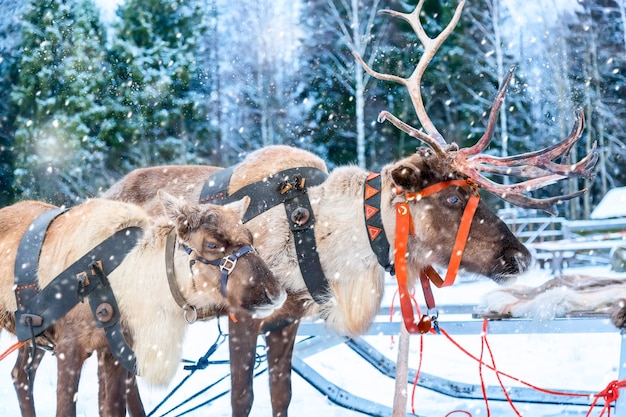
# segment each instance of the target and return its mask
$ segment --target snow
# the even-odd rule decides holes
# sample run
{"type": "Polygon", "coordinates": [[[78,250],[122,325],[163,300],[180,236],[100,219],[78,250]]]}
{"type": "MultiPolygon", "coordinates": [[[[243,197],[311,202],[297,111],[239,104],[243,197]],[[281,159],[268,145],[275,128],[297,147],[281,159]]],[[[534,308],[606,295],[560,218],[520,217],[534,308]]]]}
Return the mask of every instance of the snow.
{"type": "Polygon", "coordinates": [[[616,217],[626,217],[626,187],[619,187],[609,190],[592,212],[590,218],[595,220],[600,219],[604,219],[616,217]]]}
{"type": "MultiPolygon", "coordinates": [[[[542,388],[600,391],[611,381],[617,379],[621,336],[617,330],[608,333],[552,334],[538,333],[488,336],[498,369],[542,388]]],[[[394,382],[369,365],[346,345],[342,343],[305,358],[306,363],[327,379],[353,394],[389,407],[393,404],[394,382]]],[[[478,365],[442,335],[425,335],[423,339],[422,371],[456,381],[480,385],[478,365]]],[[[182,412],[192,405],[205,401],[229,389],[228,365],[212,364],[207,369],[197,371],[168,402],[154,414],[161,415],[199,390],[215,383],[213,387],[195,401],[176,411],[182,412]]],[[[296,416],[359,416],[363,414],[346,410],[332,403],[298,375],[293,373],[293,398],[289,414],[296,416]]],[[[465,410],[475,417],[487,415],[484,401],[451,398],[419,387],[415,394],[415,412],[421,416],[444,416],[455,410],[465,410]]],[[[433,289],[437,304],[441,307],[447,304],[478,304],[482,295],[498,286],[493,281],[477,278],[459,279],[454,286],[442,289],[433,289]]],[[[54,416],[56,376],[56,359],[47,354],[38,373],[35,386],[35,399],[38,417],[54,416]]],[[[206,353],[219,334],[216,320],[190,325],[184,347],[184,358],[195,361],[206,353]]],[[[79,416],[97,416],[97,390],[95,360],[92,356],[86,363],[80,385],[77,406],[79,416]]],[[[15,357],[15,352],[0,363],[0,413],[9,416],[20,415],[10,376],[15,357]]],[[[527,404],[517,403],[516,408],[522,415],[535,417],[585,415],[587,407],[527,404]]],[[[271,415],[267,371],[255,378],[252,417],[271,415]]],[[[230,416],[230,396],[226,395],[187,415],[192,416],[210,415],[218,417],[230,416]]],[[[378,335],[363,338],[394,362],[397,355],[397,337],[378,335]]],[[[140,390],[147,412],[151,411],[167,395],[168,389],[147,386],[140,381],[140,390]]],[[[475,355],[479,356],[481,344],[480,334],[451,336],[475,355]]],[[[517,415],[506,402],[489,401],[490,415],[504,417],[517,415]]],[[[409,366],[415,369],[419,366],[420,336],[413,336],[411,340],[409,366]]],[[[530,285],[536,285],[550,278],[546,271],[534,270],[519,280],[530,285]]],[[[5,332],[0,335],[0,352],[5,351],[16,339],[5,332]]],[[[227,343],[222,343],[210,360],[224,360],[228,358],[227,343]]],[[[389,279],[383,305],[389,305],[395,290],[394,281],[389,279]]],[[[498,382],[492,372],[484,371],[486,384],[497,386],[498,382]]],[[[182,367],[170,385],[175,387],[188,373],[182,367]]],[[[606,266],[583,271],[590,274],[607,275],[606,266]]],[[[503,379],[507,386],[520,386],[519,382],[503,379]]],[[[411,385],[407,385],[410,412],[411,385]]],[[[258,372],[266,367],[266,362],[261,362],[258,372]]],[[[226,319],[222,319],[221,327],[226,329],[226,319]]],[[[398,320],[397,307],[394,319],[398,320]]],[[[452,415],[468,415],[458,412],[452,415]]],[[[263,354],[262,346],[257,352],[263,354]]]]}

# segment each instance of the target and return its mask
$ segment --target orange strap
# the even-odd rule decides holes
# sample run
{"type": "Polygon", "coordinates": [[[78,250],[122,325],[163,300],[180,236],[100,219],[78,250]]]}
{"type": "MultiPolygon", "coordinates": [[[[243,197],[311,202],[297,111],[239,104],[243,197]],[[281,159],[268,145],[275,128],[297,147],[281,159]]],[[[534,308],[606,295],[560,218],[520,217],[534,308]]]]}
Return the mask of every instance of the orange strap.
{"type": "Polygon", "coordinates": [[[408,288],[407,275],[408,277],[406,253],[411,223],[411,217],[409,207],[407,202],[396,204],[396,221],[394,261],[396,276],[398,284],[398,288],[401,311],[407,331],[412,334],[421,333],[415,320],[411,299],[408,288]]]}
{"type": "MultiPolygon", "coordinates": [[[[430,324],[430,318],[426,316],[422,317],[419,324],[415,321],[415,317],[408,288],[408,272],[406,262],[406,255],[408,243],[408,235],[413,233],[413,226],[408,201],[417,200],[436,193],[451,185],[466,186],[472,186],[473,192],[465,207],[451,256],[445,280],[441,278],[431,265],[426,266],[420,273],[422,279],[425,275],[438,287],[451,286],[454,282],[462,257],[474,215],[480,199],[475,187],[471,182],[464,180],[452,180],[441,182],[427,187],[418,193],[406,193],[407,201],[396,204],[396,229],[394,245],[394,261],[399,293],[400,305],[405,327],[409,333],[425,333],[430,330],[430,326],[424,326],[424,318],[430,324]]],[[[434,309],[434,299],[427,282],[422,282],[425,297],[429,309],[434,309]]]]}
{"type": "Polygon", "coordinates": [[[452,185],[456,185],[462,187],[473,186],[473,184],[466,180],[450,180],[444,181],[428,186],[418,192],[410,193],[405,193],[406,199],[408,201],[419,200],[423,198],[434,194],[452,185]]]}
{"type": "Polygon", "coordinates": [[[439,288],[449,286],[454,283],[461,261],[469,233],[473,217],[477,208],[479,201],[478,195],[472,194],[465,208],[461,221],[447,270],[445,280],[436,272],[432,266],[428,266],[425,272],[433,284],[439,288]]]}
{"type": "Polygon", "coordinates": [[[18,342],[11,346],[8,350],[1,354],[0,355],[0,360],[2,360],[6,358],[9,355],[16,350],[17,350],[22,347],[22,346],[28,342],[28,340],[23,341],[19,342],[18,342]]]}

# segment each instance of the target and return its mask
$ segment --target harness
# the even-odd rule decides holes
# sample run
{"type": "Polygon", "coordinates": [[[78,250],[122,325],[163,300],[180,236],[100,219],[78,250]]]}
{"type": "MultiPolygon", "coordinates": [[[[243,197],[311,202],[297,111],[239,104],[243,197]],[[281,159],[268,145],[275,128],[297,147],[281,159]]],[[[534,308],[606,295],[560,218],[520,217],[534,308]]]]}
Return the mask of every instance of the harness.
{"type": "Polygon", "coordinates": [[[327,174],[320,169],[308,167],[300,167],[284,170],[271,175],[261,181],[247,185],[228,195],[228,189],[233,172],[237,165],[213,173],[205,182],[200,197],[200,203],[208,203],[222,205],[237,201],[246,196],[250,197],[251,201],[242,219],[244,224],[264,212],[280,204],[284,205],[287,218],[295,245],[300,270],[308,290],[315,301],[320,304],[327,302],[329,294],[329,285],[320,263],[314,233],[315,217],[307,193],[307,187],[320,185],[326,180],[327,174]]]}
{"type": "MultiPolygon", "coordinates": [[[[198,314],[198,310],[196,306],[189,304],[181,292],[176,279],[174,268],[174,256],[176,248],[176,233],[173,229],[168,236],[166,242],[166,269],[169,288],[172,295],[177,304],[182,308],[185,321],[190,324],[199,319],[203,320],[211,316],[211,314],[198,314]]],[[[190,255],[194,252],[196,252],[195,258],[189,260],[190,270],[196,262],[200,262],[204,264],[218,266],[221,272],[221,293],[225,298],[227,295],[227,284],[229,275],[233,272],[239,258],[250,252],[257,252],[254,247],[247,245],[241,247],[233,253],[227,256],[213,260],[209,260],[200,256],[195,250],[184,244],[181,244],[186,253],[190,255]]],[[[231,315],[231,318],[235,317],[231,315]]]]}
{"type": "Polygon", "coordinates": [[[112,354],[127,370],[136,374],[136,357],[124,338],[121,326],[119,310],[107,276],[118,266],[143,235],[143,230],[138,227],[130,227],[120,230],[88,252],[58,275],[45,288],[40,288],[38,279],[39,259],[43,242],[49,225],[66,210],[53,209],[45,212],[34,220],[21,239],[16,256],[14,272],[15,293],[17,306],[15,317],[16,334],[19,341],[32,340],[32,350],[36,349],[35,337],[40,335],[87,296],[97,326],[104,329],[112,354]]]}
{"type": "Polygon", "coordinates": [[[411,333],[427,333],[433,327],[438,330],[437,313],[430,283],[439,288],[452,285],[455,280],[469,233],[472,221],[480,199],[477,186],[469,180],[452,180],[439,182],[414,193],[405,192],[405,201],[396,204],[396,229],[394,247],[394,264],[390,264],[389,259],[390,244],[386,237],[380,214],[380,200],[381,178],[379,173],[369,173],[364,186],[364,210],[365,220],[371,247],[378,257],[379,264],[392,274],[396,275],[398,283],[400,306],[406,329],[411,333]],[[417,201],[441,191],[450,186],[470,187],[470,199],[465,207],[447,270],[444,280],[431,265],[426,265],[420,272],[420,281],[428,310],[416,323],[407,281],[406,253],[409,235],[414,233],[414,227],[408,202],[417,201]]]}

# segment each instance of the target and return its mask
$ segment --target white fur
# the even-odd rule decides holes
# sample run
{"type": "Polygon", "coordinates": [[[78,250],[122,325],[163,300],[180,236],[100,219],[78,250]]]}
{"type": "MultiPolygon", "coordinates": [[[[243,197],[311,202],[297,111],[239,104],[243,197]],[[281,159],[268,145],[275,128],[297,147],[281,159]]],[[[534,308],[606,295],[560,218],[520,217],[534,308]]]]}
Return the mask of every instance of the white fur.
{"type": "MultiPolygon", "coordinates": [[[[478,308],[480,311],[508,315],[515,317],[547,320],[561,317],[573,312],[606,312],[626,297],[626,278],[624,283],[584,289],[579,288],[579,284],[585,280],[576,276],[575,286],[565,282],[559,285],[543,289],[542,287],[534,288],[518,285],[494,290],[484,295],[478,308]],[[521,295],[531,293],[531,295],[521,295]]],[[[589,277],[589,282],[598,279],[589,277]]]]}
{"type": "MultiPolygon", "coordinates": [[[[138,245],[134,247],[124,260],[108,277],[117,300],[123,323],[132,336],[134,351],[136,355],[139,373],[149,384],[164,385],[171,380],[180,362],[183,337],[187,327],[180,307],[175,302],[168,287],[165,262],[165,239],[174,226],[164,218],[152,224],[144,210],[135,205],[107,200],[94,199],[86,202],[62,215],[50,226],[40,257],[39,278],[41,287],[45,286],[68,266],[99,243],[125,227],[136,226],[144,228],[144,236],[138,245]]],[[[0,324],[5,325],[10,322],[5,319],[11,316],[16,309],[13,280],[13,273],[15,250],[24,232],[32,220],[47,208],[33,203],[28,203],[0,210],[0,219],[8,227],[0,228],[0,251],[4,255],[0,260],[0,281],[5,290],[0,292],[0,324]],[[26,216],[25,211],[30,208],[32,213],[26,216]],[[22,213],[25,219],[16,221],[22,213]]],[[[219,273],[214,276],[206,287],[206,281],[198,282],[198,291],[194,286],[186,254],[178,249],[175,256],[175,272],[183,295],[199,309],[223,306],[225,301],[219,289],[219,273]]],[[[101,328],[97,329],[86,304],[78,304],[59,324],[80,321],[79,327],[72,330],[80,332],[81,346],[88,351],[107,347],[101,328]]]]}

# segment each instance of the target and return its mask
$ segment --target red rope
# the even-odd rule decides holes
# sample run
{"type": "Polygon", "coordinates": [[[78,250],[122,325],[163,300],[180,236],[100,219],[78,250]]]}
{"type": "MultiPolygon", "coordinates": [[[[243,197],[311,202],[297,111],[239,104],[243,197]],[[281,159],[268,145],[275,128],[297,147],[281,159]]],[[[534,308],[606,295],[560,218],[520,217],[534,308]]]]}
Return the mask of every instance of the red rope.
{"type": "MultiPolygon", "coordinates": [[[[484,381],[483,372],[483,366],[484,368],[483,362],[484,350],[485,346],[484,341],[482,341],[479,359],[479,377],[481,385],[481,390],[482,392],[487,414],[488,417],[491,415],[486,390],[486,385],[484,381]]],[[[484,329],[483,332],[484,335],[484,329]]],[[[482,340],[482,334],[481,337],[482,340]]]]}
{"type": "Polygon", "coordinates": [[[413,414],[416,414],[415,407],[415,399],[416,389],[418,385],[419,377],[421,370],[422,362],[423,358],[424,336],[422,333],[420,336],[420,341],[419,360],[418,365],[413,383],[411,397],[411,409],[413,414]]]}
{"type": "Polygon", "coordinates": [[[586,415],[586,417],[590,416],[591,412],[599,399],[603,398],[605,402],[604,406],[601,411],[599,417],[603,416],[606,411],[608,416],[610,416],[610,404],[615,401],[619,398],[619,388],[626,388],[626,381],[620,381],[614,380],[609,383],[605,389],[601,391],[595,396],[594,400],[591,405],[590,409],[586,415]]]}
{"type": "MultiPolygon", "coordinates": [[[[488,321],[484,319],[483,323],[483,327],[481,335],[482,345],[486,347],[489,353],[493,367],[496,368],[494,356],[486,336],[487,334],[487,327],[488,321]]],[[[497,378],[500,386],[509,404],[518,417],[522,417],[518,410],[517,410],[506,389],[502,381],[499,373],[495,373],[497,378]]],[[[483,388],[483,392],[487,389],[483,388]]],[[[487,398],[484,399],[487,401],[487,398]]]]}
{"type": "Polygon", "coordinates": [[[17,350],[23,346],[27,341],[20,341],[22,342],[18,342],[13,345],[6,351],[0,355],[0,360],[2,360],[4,359],[9,355],[16,350],[17,350]]]}
{"type": "MultiPolygon", "coordinates": [[[[480,357],[476,357],[451,337],[444,329],[440,327],[440,332],[455,346],[472,359],[479,363],[480,368],[484,367],[493,371],[496,375],[507,400],[517,415],[522,416],[515,408],[511,399],[500,378],[502,376],[509,378],[521,384],[540,392],[557,396],[583,397],[587,397],[587,394],[580,393],[564,392],[542,388],[529,383],[497,369],[495,363],[493,355],[487,339],[487,318],[483,323],[483,331],[481,335],[484,347],[486,347],[491,357],[492,366],[483,361],[483,350],[482,346],[480,357]]],[[[619,398],[619,389],[626,388],[626,380],[622,381],[613,381],[608,384],[607,387],[595,395],[592,403],[586,417],[590,416],[599,399],[603,398],[605,402],[604,406],[599,417],[603,416],[605,412],[610,416],[610,404],[619,398]]],[[[486,404],[487,402],[486,390],[482,376],[482,370],[481,373],[481,382],[486,404]]],[[[488,404],[487,406],[487,412],[489,416],[488,404]]]]}

